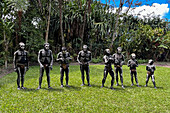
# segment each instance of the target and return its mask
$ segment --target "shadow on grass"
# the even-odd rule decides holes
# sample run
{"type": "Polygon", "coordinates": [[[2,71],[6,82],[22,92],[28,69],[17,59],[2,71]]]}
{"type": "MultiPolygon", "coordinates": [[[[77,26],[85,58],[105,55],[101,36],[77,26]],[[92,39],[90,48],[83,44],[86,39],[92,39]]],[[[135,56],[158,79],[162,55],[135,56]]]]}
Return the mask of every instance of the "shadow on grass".
{"type": "Polygon", "coordinates": [[[99,85],[91,84],[92,87],[101,88],[101,85],[99,85]]]}
{"type": "Polygon", "coordinates": [[[49,92],[54,91],[63,92],[64,90],[65,89],[57,88],[51,88],[53,89],[46,88],[43,88],[39,89],[40,91],[41,89],[48,90],[49,92]]]}
{"type": "MultiPolygon", "coordinates": [[[[144,86],[142,86],[140,87],[147,88],[153,88],[154,90],[154,86],[146,86],[148,87],[144,86]]],[[[165,89],[162,87],[155,87],[158,89],[165,89]]]]}
{"type": "Polygon", "coordinates": [[[157,87],[157,89],[165,89],[162,87],[157,87]]]}
{"type": "Polygon", "coordinates": [[[30,92],[28,91],[32,92],[35,92],[39,90],[31,88],[25,88],[27,89],[21,89],[20,91],[30,92]]]}
{"type": "Polygon", "coordinates": [[[74,90],[78,91],[81,90],[81,87],[74,86],[70,85],[70,87],[63,87],[69,90],[74,90]]]}
{"type": "MultiPolygon", "coordinates": [[[[125,91],[125,90],[127,86],[126,85],[124,90],[122,87],[117,86],[113,86],[114,90],[112,91],[114,91],[118,90],[116,91],[120,90],[125,91]]],[[[92,87],[98,88],[102,89],[101,86],[102,85],[98,85],[92,84],[92,87]]],[[[103,88],[106,88],[111,90],[113,89],[110,89],[110,86],[104,86],[103,88]]]]}

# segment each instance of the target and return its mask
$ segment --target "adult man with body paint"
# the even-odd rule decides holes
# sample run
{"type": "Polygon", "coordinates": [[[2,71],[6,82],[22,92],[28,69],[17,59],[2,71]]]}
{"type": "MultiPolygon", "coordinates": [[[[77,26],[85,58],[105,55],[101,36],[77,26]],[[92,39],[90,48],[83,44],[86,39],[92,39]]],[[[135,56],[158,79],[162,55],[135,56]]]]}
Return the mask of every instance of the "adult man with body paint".
{"type": "Polygon", "coordinates": [[[17,50],[14,54],[13,65],[14,63],[14,71],[17,72],[18,75],[17,80],[17,84],[18,88],[17,88],[18,90],[22,89],[26,89],[24,86],[24,77],[27,70],[28,72],[29,67],[28,60],[28,52],[24,50],[25,48],[25,44],[22,42],[20,42],[19,45],[19,50],[17,50]],[[20,80],[21,82],[21,88],[20,85],[20,80]]]}
{"type": "Polygon", "coordinates": [[[41,49],[38,54],[38,61],[40,65],[40,72],[39,83],[39,87],[36,89],[41,89],[42,80],[43,76],[44,70],[46,71],[47,80],[48,86],[49,89],[53,89],[52,88],[50,85],[50,70],[52,70],[53,61],[53,57],[52,52],[49,48],[50,44],[49,46],[49,43],[44,43],[44,49],[41,49]]]}
{"type": "Polygon", "coordinates": [[[112,78],[111,81],[111,85],[112,86],[109,88],[114,90],[113,86],[114,82],[114,73],[112,67],[112,63],[114,62],[114,58],[113,60],[111,53],[110,55],[110,50],[108,49],[105,50],[105,56],[104,54],[103,60],[105,64],[104,72],[104,76],[102,81],[102,85],[101,88],[105,87],[104,86],[104,84],[106,80],[108,73],[110,74],[112,78]]]}
{"type": "Polygon", "coordinates": [[[61,76],[60,77],[61,86],[63,89],[63,82],[64,72],[66,76],[66,87],[71,87],[68,85],[69,77],[69,60],[73,59],[70,57],[70,53],[68,52],[67,51],[66,47],[62,47],[62,51],[58,53],[57,58],[57,60],[60,64],[60,72],[61,76]]]}
{"type": "Polygon", "coordinates": [[[119,72],[121,82],[122,88],[124,88],[123,83],[123,73],[122,66],[124,62],[124,55],[120,52],[122,52],[122,48],[120,47],[117,48],[117,53],[113,54],[114,61],[114,65],[116,76],[116,82],[117,82],[116,86],[118,86],[119,85],[118,80],[118,74],[119,72]]]}
{"type": "Polygon", "coordinates": [[[90,79],[89,72],[90,72],[89,65],[90,61],[91,63],[92,56],[90,51],[88,51],[88,47],[89,46],[85,45],[83,46],[83,50],[82,50],[78,53],[77,60],[80,65],[81,76],[82,80],[82,85],[80,86],[84,86],[85,82],[84,84],[84,77],[85,79],[84,74],[84,70],[86,73],[86,79],[89,87],[90,85],[91,87],[90,83],[90,79]]]}

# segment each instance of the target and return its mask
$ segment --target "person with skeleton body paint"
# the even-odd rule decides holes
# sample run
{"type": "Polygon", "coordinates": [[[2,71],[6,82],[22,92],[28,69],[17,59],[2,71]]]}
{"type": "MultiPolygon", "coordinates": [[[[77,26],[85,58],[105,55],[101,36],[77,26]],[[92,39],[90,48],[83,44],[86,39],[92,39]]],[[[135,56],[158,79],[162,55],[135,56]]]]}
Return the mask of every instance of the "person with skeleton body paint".
{"type": "Polygon", "coordinates": [[[102,81],[102,85],[101,88],[105,87],[104,86],[104,84],[106,80],[108,73],[110,74],[112,78],[111,81],[111,85],[112,86],[109,88],[114,90],[113,86],[114,82],[114,73],[112,67],[112,63],[114,62],[114,58],[113,60],[111,53],[110,55],[110,50],[109,49],[105,49],[105,54],[103,58],[103,60],[105,64],[104,72],[104,76],[102,81]]]}
{"type": "Polygon", "coordinates": [[[80,65],[81,77],[82,81],[82,85],[80,86],[84,86],[85,82],[84,84],[84,77],[85,79],[84,74],[84,70],[86,73],[86,79],[89,87],[90,86],[91,87],[90,83],[90,79],[89,72],[90,74],[89,63],[90,63],[92,59],[92,55],[90,51],[88,51],[88,47],[89,46],[85,45],[83,46],[83,50],[82,50],[78,53],[77,60],[80,65]]]}
{"type": "Polygon", "coordinates": [[[66,76],[66,87],[71,87],[68,85],[69,77],[69,61],[73,58],[70,57],[70,53],[68,52],[67,51],[66,47],[62,47],[62,51],[57,54],[57,62],[59,62],[60,66],[60,71],[61,77],[60,75],[61,88],[65,87],[63,86],[63,82],[64,72],[66,76]]]}
{"type": "Polygon", "coordinates": [[[139,87],[139,85],[137,75],[136,67],[138,67],[138,63],[136,59],[135,60],[136,56],[133,52],[131,55],[131,59],[128,61],[127,66],[130,67],[131,81],[132,82],[131,86],[133,86],[134,85],[133,80],[133,75],[134,75],[137,86],[139,87]]]}
{"type": "Polygon", "coordinates": [[[117,82],[116,86],[118,86],[119,85],[118,80],[118,74],[119,72],[121,82],[122,88],[124,88],[123,83],[123,73],[122,66],[124,63],[124,55],[120,52],[122,52],[122,48],[120,47],[117,48],[117,53],[113,54],[114,62],[114,67],[116,75],[116,82],[117,82]]]}
{"type": "Polygon", "coordinates": [[[49,43],[44,43],[44,49],[41,49],[38,54],[38,61],[40,65],[40,72],[39,83],[39,87],[36,89],[41,89],[42,80],[43,76],[44,70],[46,71],[47,80],[48,86],[49,89],[53,89],[52,88],[50,85],[50,70],[52,70],[53,60],[53,56],[52,52],[49,48],[50,44],[49,46],[49,43]]]}
{"type": "Polygon", "coordinates": [[[14,66],[14,71],[17,72],[18,75],[17,80],[17,84],[18,88],[17,88],[18,90],[22,89],[26,89],[24,86],[24,78],[26,71],[30,70],[29,69],[28,56],[28,52],[24,50],[25,48],[25,44],[22,42],[19,43],[19,48],[14,54],[13,62],[14,66]],[[20,84],[20,80],[21,82],[21,87],[20,84]]]}
{"type": "Polygon", "coordinates": [[[146,67],[147,72],[146,83],[145,87],[149,86],[148,85],[149,78],[151,78],[155,89],[157,89],[156,86],[154,74],[154,72],[156,69],[155,65],[152,63],[154,63],[152,59],[151,59],[148,61],[148,65],[146,67]]]}

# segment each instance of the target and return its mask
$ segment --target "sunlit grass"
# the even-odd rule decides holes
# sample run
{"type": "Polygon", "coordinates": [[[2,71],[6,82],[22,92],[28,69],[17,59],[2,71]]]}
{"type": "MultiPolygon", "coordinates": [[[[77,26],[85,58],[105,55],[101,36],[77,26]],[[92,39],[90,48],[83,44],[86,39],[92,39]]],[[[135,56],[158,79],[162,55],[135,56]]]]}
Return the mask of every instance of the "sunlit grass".
{"type": "MultiPolygon", "coordinates": [[[[105,88],[100,88],[103,76],[104,65],[90,65],[90,78],[92,87],[85,86],[81,87],[81,79],[80,70],[79,66],[75,65],[70,65],[69,84],[72,87],[68,88],[60,88],[60,78],[59,65],[53,66],[53,70],[51,72],[51,86],[54,88],[50,90],[48,88],[45,74],[43,78],[42,89],[36,90],[38,86],[39,71],[39,67],[37,66],[30,67],[30,70],[26,73],[25,78],[25,84],[26,90],[17,90],[17,86],[16,82],[17,74],[13,73],[7,75],[0,79],[0,112],[62,112],[79,112],[77,113],[86,112],[121,112],[170,112],[170,68],[160,67],[156,67],[155,78],[157,89],[154,89],[151,80],[149,82],[149,87],[144,87],[146,78],[146,73],[145,66],[140,66],[137,68],[138,76],[138,80],[141,87],[139,88],[135,86],[131,87],[130,74],[129,68],[127,66],[123,66],[123,73],[125,89],[122,89],[121,86],[114,86],[115,90],[109,90],[111,78],[109,74],[106,80],[105,88]]],[[[65,85],[65,79],[64,82],[65,85]]]]}

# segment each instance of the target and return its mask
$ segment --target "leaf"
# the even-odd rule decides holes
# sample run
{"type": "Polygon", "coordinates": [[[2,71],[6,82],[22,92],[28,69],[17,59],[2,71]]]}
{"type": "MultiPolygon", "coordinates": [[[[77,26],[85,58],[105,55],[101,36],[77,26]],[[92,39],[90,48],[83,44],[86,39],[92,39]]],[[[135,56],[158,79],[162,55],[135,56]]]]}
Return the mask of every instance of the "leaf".
{"type": "Polygon", "coordinates": [[[4,43],[4,40],[1,40],[0,43],[0,45],[4,43]]]}
{"type": "Polygon", "coordinates": [[[168,49],[168,46],[162,45],[157,46],[160,48],[163,48],[168,49]]]}

